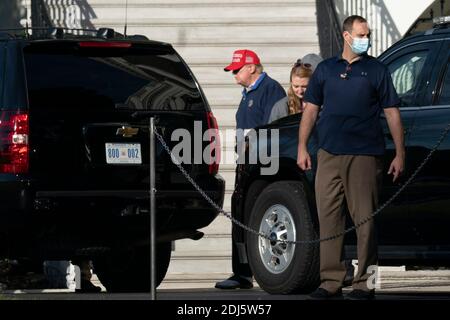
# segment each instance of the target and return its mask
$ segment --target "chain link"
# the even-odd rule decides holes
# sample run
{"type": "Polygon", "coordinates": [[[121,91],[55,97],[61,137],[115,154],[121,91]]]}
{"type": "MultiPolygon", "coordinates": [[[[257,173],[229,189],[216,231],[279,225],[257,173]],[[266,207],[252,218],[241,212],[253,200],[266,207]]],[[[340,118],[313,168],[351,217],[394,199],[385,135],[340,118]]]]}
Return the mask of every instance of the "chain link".
{"type": "Polygon", "coordinates": [[[193,186],[204,198],[209,203],[219,212],[232,221],[232,222],[248,232],[273,242],[279,242],[287,244],[313,244],[336,239],[360,227],[371,220],[395,200],[402,191],[407,187],[429,160],[434,153],[439,147],[447,135],[450,130],[450,124],[448,124],[438,140],[428,154],[410,177],[387,201],[378,208],[368,217],[359,222],[353,226],[348,228],[341,232],[334,235],[322,238],[310,240],[293,241],[291,240],[276,240],[265,234],[252,229],[231,216],[231,214],[226,212],[209,197],[198,185],[182,166],[176,157],[172,154],[170,149],[164,140],[164,139],[157,131],[156,126],[154,132],[154,133],[157,138],[174,163],[186,178],[193,186]]]}

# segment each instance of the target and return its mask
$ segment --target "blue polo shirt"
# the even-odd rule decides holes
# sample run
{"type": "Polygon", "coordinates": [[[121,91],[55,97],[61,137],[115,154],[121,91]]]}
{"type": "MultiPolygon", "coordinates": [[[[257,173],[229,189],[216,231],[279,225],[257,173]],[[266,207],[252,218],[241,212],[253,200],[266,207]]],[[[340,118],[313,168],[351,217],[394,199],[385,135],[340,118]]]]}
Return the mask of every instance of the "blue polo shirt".
{"type": "Polygon", "coordinates": [[[323,61],[319,64],[309,82],[305,95],[304,100],[322,107],[317,125],[318,137],[318,146],[328,152],[337,155],[380,155],[384,154],[385,144],[380,119],[380,115],[383,108],[396,107],[400,102],[392,82],[388,68],[374,57],[363,55],[361,59],[350,64],[340,55],[323,61]]]}
{"type": "Polygon", "coordinates": [[[236,114],[236,125],[237,129],[251,129],[268,123],[272,108],[277,101],[286,96],[285,90],[283,88],[278,82],[269,77],[266,73],[262,73],[254,84],[247,89],[244,89],[242,93],[242,98],[236,114]]]}

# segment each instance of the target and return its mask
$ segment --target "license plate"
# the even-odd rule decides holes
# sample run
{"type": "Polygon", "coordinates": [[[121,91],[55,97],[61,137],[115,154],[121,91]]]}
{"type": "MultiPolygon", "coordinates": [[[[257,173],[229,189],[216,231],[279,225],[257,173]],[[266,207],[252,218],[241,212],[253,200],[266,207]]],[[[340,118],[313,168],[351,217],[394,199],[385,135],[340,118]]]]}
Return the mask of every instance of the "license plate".
{"type": "Polygon", "coordinates": [[[141,149],[141,145],[138,143],[133,143],[129,144],[125,143],[105,143],[106,159],[107,164],[141,164],[142,162],[141,149]]]}

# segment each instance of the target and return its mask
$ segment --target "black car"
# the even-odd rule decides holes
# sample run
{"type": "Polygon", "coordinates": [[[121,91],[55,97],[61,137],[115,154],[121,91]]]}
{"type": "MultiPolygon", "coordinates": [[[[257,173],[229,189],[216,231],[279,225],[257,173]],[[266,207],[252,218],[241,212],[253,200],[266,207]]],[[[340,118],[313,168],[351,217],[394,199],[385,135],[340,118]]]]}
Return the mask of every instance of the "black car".
{"type": "MultiPolygon", "coordinates": [[[[379,59],[388,66],[401,101],[400,110],[405,131],[406,163],[404,175],[396,183],[392,183],[392,176],[387,175],[388,167],[394,157],[395,148],[383,113],[380,120],[384,131],[386,147],[383,184],[380,200],[380,205],[391,197],[425,159],[450,123],[450,29],[447,21],[426,32],[403,39],[384,52],[379,59]]],[[[314,193],[314,184],[317,144],[313,133],[308,147],[313,159],[313,170],[303,173],[297,165],[297,151],[300,114],[295,114],[258,129],[257,146],[271,144],[270,135],[260,135],[261,129],[279,129],[279,169],[275,175],[262,175],[260,169],[265,166],[258,164],[239,164],[235,191],[232,198],[232,208],[234,215],[254,229],[270,235],[275,239],[296,240],[310,240],[318,238],[318,225],[314,193]]],[[[378,234],[379,265],[450,266],[450,133],[444,139],[427,163],[398,197],[375,218],[378,234]]],[[[313,289],[319,282],[319,244],[288,244],[267,240],[242,231],[239,236],[240,242],[245,243],[248,256],[256,280],[263,289],[271,293],[288,293],[313,289]]],[[[356,237],[354,231],[345,236],[347,259],[356,258],[356,237]]],[[[349,218],[347,228],[353,224],[349,218]]]]}
{"type": "MultiPolygon", "coordinates": [[[[65,260],[83,258],[93,260],[97,276],[109,291],[147,291],[150,287],[149,228],[149,117],[155,116],[157,130],[172,149],[171,134],[176,129],[184,129],[194,135],[194,125],[204,132],[208,129],[218,130],[216,121],[201,88],[187,65],[170,44],[151,41],[142,36],[123,36],[110,29],[76,35],[63,29],[38,30],[29,35],[27,30],[0,32],[0,256],[34,261],[42,268],[42,260],[65,260]]],[[[183,238],[200,239],[203,234],[197,230],[210,224],[218,214],[192,187],[157,140],[155,156],[157,255],[157,285],[163,280],[169,264],[171,253],[171,241],[183,238]]],[[[192,161],[185,169],[215,202],[222,206],[225,182],[218,174],[218,162],[192,161]]],[[[200,147],[207,147],[211,141],[202,141],[200,147]]]]}

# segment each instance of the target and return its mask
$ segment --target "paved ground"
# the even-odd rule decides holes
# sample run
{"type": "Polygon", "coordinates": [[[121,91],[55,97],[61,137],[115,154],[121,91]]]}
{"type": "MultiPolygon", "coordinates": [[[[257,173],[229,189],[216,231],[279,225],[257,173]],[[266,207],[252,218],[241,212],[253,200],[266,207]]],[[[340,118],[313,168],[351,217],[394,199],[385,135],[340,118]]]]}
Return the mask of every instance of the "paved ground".
{"type": "MultiPolygon", "coordinates": [[[[197,279],[194,275],[190,278],[185,275],[172,275],[166,279],[157,291],[157,300],[178,300],[182,301],[195,300],[228,300],[232,301],[251,300],[306,300],[308,295],[270,295],[256,286],[250,290],[218,290],[213,288],[216,281],[227,276],[222,274],[209,274],[197,279]]],[[[438,271],[383,271],[380,278],[381,282],[376,295],[376,300],[450,300],[450,270],[442,270],[438,271]]],[[[34,289],[32,290],[6,290],[0,293],[0,299],[9,300],[114,300],[150,300],[149,294],[134,293],[126,294],[111,294],[104,291],[98,294],[76,294],[66,289],[34,289]]],[[[344,294],[351,289],[345,288],[344,294]]],[[[95,278],[96,285],[100,284],[95,278]]]]}
{"type": "MultiPolygon", "coordinates": [[[[0,308],[4,314],[10,308],[10,312],[19,318],[22,313],[27,317],[42,313],[47,318],[60,318],[62,314],[53,310],[54,300],[58,300],[59,308],[64,310],[64,316],[69,315],[74,318],[91,317],[95,314],[102,318],[109,312],[115,317],[127,319],[131,316],[138,317],[142,315],[150,316],[156,313],[164,319],[254,319],[294,319],[293,315],[308,317],[312,315],[318,318],[334,317],[338,314],[358,314],[366,318],[367,314],[374,318],[384,319],[392,312],[404,319],[438,317],[448,311],[450,296],[450,270],[443,271],[397,271],[381,272],[381,288],[376,291],[376,300],[371,302],[347,301],[309,301],[307,295],[270,295],[256,286],[250,290],[235,290],[227,291],[214,289],[214,282],[223,279],[228,275],[220,274],[196,275],[170,274],[157,291],[157,301],[151,301],[149,294],[136,293],[122,294],[112,294],[105,291],[97,294],[76,294],[67,289],[63,290],[36,289],[32,290],[7,290],[0,293],[0,308]]],[[[351,288],[344,288],[345,295],[351,288]]]]}

